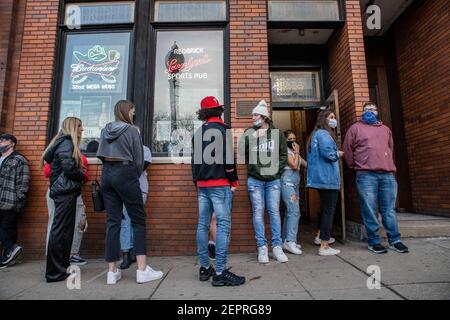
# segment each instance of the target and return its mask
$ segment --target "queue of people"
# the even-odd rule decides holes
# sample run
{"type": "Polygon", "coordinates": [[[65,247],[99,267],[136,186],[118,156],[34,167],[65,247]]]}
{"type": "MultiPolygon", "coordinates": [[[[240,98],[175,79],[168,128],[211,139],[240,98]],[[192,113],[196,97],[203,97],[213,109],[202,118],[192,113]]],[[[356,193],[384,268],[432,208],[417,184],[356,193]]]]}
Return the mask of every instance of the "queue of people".
{"type": "MultiPolygon", "coordinates": [[[[397,186],[393,156],[393,143],[391,130],[378,120],[376,104],[365,103],[362,118],[347,131],[342,150],[338,147],[335,129],[338,125],[335,114],[330,110],[321,111],[306,145],[306,160],[301,155],[300,145],[294,132],[290,130],[283,132],[274,126],[266,103],[262,99],[252,111],[252,126],[245,131],[238,144],[238,156],[245,160],[248,174],[247,189],[251,205],[257,252],[257,262],[264,264],[269,263],[269,243],[266,238],[264,216],[267,208],[270,222],[272,258],[281,263],[289,262],[285,251],[295,255],[302,255],[302,248],[298,240],[298,227],[300,219],[300,169],[306,168],[306,188],[317,190],[321,199],[318,228],[314,243],[319,245],[318,254],[324,256],[338,255],[341,251],[330,247],[336,240],[330,236],[341,184],[340,160],[344,159],[348,167],[356,171],[356,183],[361,205],[361,213],[368,237],[368,249],[375,253],[384,253],[388,250],[381,244],[377,214],[379,208],[391,250],[402,253],[409,252],[401,240],[395,209],[397,186]],[[283,222],[280,210],[281,200],[285,208],[283,222]]],[[[139,129],[134,125],[135,107],[130,101],[120,100],[114,107],[115,120],[102,129],[97,156],[103,163],[101,186],[107,217],[106,226],[105,259],[108,265],[106,283],[114,286],[122,277],[121,269],[128,269],[133,262],[137,262],[136,283],[144,283],[162,278],[165,274],[147,265],[146,216],[144,209],[148,191],[147,169],[151,162],[151,151],[143,145],[139,129]]],[[[192,177],[198,193],[197,252],[200,264],[199,281],[207,281],[212,278],[212,286],[236,286],[244,284],[246,279],[229,271],[227,267],[232,224],[231,219],[233,196],[239,185],[231,127],[221,120],[226,107],[214,97],[208,95],[200,103],[198,118],[204,123],[195,131],[192,141],[192,177]]],[[[70,264],[85,264],[79,253],[82,236],[88,226],[81,192],[82,184],[88,180],[88,167],[86,158],[80,150],[83,128],[82,121],[74,116],[63,120],[61,128],[43,153],[40,164],[49,182],[47,201],[49,216],[46,251],[47,262],[45,275],[47,282],[63,281],[69,276],[67,270],[70,264]]],[[[15,150],[17,139],[8,133],[0,136],[0,241],[4,250],[0,259],[0,269],[13,265],[23,250],[17,243],[17,222],[24,205],[30,181],[28,163],[25,157],[15,150]]]]}

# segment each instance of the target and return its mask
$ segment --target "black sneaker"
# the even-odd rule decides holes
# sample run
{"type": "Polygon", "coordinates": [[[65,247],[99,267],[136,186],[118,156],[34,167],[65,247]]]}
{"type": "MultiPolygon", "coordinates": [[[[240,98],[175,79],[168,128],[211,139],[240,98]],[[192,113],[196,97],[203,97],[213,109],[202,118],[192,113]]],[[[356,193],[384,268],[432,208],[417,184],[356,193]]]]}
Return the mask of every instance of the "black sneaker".
{"type": "Polygon", "coordinates": [[[0,270],[8,267],[8,264],[4,263],[2,258],[1,260],[0,258],[0,270]]]}
{"type": "Polygon", "coordinates": [[[208,255],[211,260],[215,260],[216,259],[215,246],[214,244],[208,244],[208,255]]]}
{"type": "Polygon", "coordinates": [[[374,244],[376,245],[369,245],[368,249],[373,252],[379,254],[386,253],[387,251],[387,250],[383,245],[379,244],[374,244]]]}
{"type": "Polygon", "coordinates": [[[203,267],[200,267],[199,276],[199,280],[202,281],[208,281],[215,273],[215,269],[211,266],[210,265],[208,269],[207,269],[203,267]]]}
{"type": "Polygon", "coordinates": [[[399,242],[389,246],[390,249],[400,253],[405,253],[409,252],[408,247],[407,247],[401,242],[399,242]]]}
{"type": "Polygon", "coordinates": [[[213,277],[212,285],[215,286],[237,286],[241,285],[245,283],[245,277],[238,276],[234,274],[227,270],[226,270],[220,275],[215,274],[213,277]]]}
{"type": "Polygon", "coordinates": [[[75,255],[71,256],[70,260],[70,264],[73,265],[77,265],[79,266],[87,264],[87,263],[88,262],[83,259],[78,255],[75,255]]]}
{"type": "Polygon", "coordinates": [[[13,247],[6,252],[3,258],[2,263],[8,265],[12,263],[20,254],[22,251],[22,247],[16,244],[13,247]]]}

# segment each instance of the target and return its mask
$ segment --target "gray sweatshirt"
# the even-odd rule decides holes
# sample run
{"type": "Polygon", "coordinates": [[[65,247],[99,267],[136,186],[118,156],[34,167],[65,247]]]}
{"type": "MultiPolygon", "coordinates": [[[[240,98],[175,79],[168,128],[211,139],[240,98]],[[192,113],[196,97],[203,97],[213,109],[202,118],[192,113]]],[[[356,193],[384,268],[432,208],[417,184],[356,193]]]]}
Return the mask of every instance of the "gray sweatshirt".
{"type": "Polygon", "coordinates": [[[141,138],[138,130],[136,127],[121,121],[109,122],[101,131],[99,147],[97,153],[97,157],[103,161],[105,157],[121,159],[125,161],[132,161],[136,169],[137,175],[139,177],[144,169],[143,146],[141,138]]]}

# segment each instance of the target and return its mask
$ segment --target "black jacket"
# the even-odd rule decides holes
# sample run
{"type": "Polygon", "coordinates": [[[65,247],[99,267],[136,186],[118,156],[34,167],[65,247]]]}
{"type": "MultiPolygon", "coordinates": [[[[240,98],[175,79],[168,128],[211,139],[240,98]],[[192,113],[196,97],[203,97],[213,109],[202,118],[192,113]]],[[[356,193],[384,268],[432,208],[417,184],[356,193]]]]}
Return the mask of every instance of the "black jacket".
{"type": "Polygon", "coordinates": [[[74,146],[70,135],[65,135],[58,138],[55,142],[53,146],[45,153],[44,158],[45,161],[50,164],[51,172],[49,180],[51,186],[62,173],[69,179],[80,183],[80,191],[81,189],[81,184],[84,177],[84,173],[80,169],[77,164],[73,156],[73,150],[74,146]]]}
{"type": "Polygon", "coordinates": [[[192,140],[192,175],[194,183],[198,181],[206,181],[223,179],[227,179],[232,183],[238,180],[236,166],[234,156],[234,149],[231,131],[229,126],[221,122],[211,121],[206,122],[196,131],[192,140]],[[208,163],[204,157],[209,155],[215,160],[208,163]],[[220,135],[222,141],[215,142],[215,138],[220,135]],[[203,141],[205,136],[209,138],[210,134],[212,138],[204,139],[208,141],[203,141]],[[221,152],[221,154],[216,156],[215,152],[221,152]],[[214,129],[217,131],[212,131],[214,129]]]}

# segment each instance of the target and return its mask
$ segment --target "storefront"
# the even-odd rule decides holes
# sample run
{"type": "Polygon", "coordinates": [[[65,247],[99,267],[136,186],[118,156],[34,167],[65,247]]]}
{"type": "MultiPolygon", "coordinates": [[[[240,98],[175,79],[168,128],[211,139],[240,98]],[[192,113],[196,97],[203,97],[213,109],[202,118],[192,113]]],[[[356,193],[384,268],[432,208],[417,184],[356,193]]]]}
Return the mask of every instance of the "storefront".
{"type": "MultiPolygon", "coordinates": [[[[85,129],[81,149],[89,158],[91,179],[98,179],[103,167],[95,157],[100,131],[113,117],[114,104],[121,99],[131,99],[137,107],[136,122],[140,129],[145,145],[150,147],[154,160],[149,172],[150,192],[146,208],[150,254],[159,255],[194,254],[197,219],[197,194],[191,178],[189,154],[185,153],[193,131],[201,124],[195,115],[203,96],[213,95],[226,105],[225,120],[235,129],[245,129],[251,125],[251,110],[261,98],[270,102],[275,125],[283,130],[290,129],[295,131],[304,151],[307,139],[313,128],[318,111],[329,106],[339,112],[341,137],[360,114],[363,103],[374,97],[372,77],[368,80],[364,32],[361,16],[363,0],[286,1],[278,0],[116,1],[47,0],[37,3],[30,1],[19,3],[11,1],[6,9],[11,15],[8,29],[3,29],[10,39],[2,93],[9,93],[3,97],[1,131],[12,131],[20,140],[19,148],[31,162],[33,184],[25,214],[21,223],[21,241],[29,257],[42,257],[47,223],[45,196],[47,183],[38,168],[39,156],[66,116],[81,117],[85,129]]],[[[241,185],[234,198],[231,252],[253,252],[255,245],[250,206],[246,188],[246,168],[239,164],[238,171],[241,185]]],[[[105,213],[93,213],[88,185],[84,190],[90,227],[81,248],[86,257],[103,255],[105,231],[105,213]]],[[[360,222],[357,197],[351,172],[345,169],[343,191],[336,223],[336,233],[344,236],[347,224],[360,222]]],[[[302,189],[302,223],[311,223],[317,218],[318,200],[316,193],[302,189]]],[[[443,199],[443,213],[448,202],[443,199]]]]}

